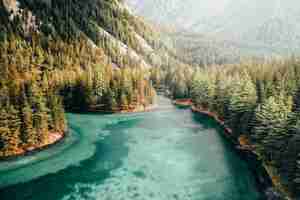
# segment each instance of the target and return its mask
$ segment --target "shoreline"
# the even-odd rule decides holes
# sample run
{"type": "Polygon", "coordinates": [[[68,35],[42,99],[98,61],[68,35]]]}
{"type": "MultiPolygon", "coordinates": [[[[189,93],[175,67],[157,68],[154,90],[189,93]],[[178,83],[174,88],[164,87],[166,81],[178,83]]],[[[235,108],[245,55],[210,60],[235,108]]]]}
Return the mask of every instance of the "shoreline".
{"type": "Polygon", "coordinates": [[[197,108],[196,106],[192,104],[191,109],[192,112],[204,115],[214,120],[221,126],[224,131],[223,137],[224,135],[234,145],[234,147],[245,161],[248,163],[251,170],[255,175],[258,186],[262,187],[264,188],[258,188],[263,194],[267,199],[271,199],[279,194],[276,191],[276,190],[280,192],[282,198],[289,200],[292,200],[292,198],[288,191],[284,190],[282,183],[275,179],[279,175],[272,173],[271,167],[264,162],[258,159],[258,155],[253,146],[246,137],[247,136],[243,135],[238,138],[234,137],[233,132],[230,128],[226,127],[224,120],[220,119],[216,113],[211,112],[206,109],[197,108]]]}
{"type": "MultiPolygon", "coordinates": [[[[0,164],[2,160],[3,161],[9,161],[34,154],[42,151],[52,147],[53,146],[63,141],[68,134],[68,131],[64,131],[63,133],[55,132],[49,132],[48,140],[46,143],[33,147],[29,147],[20,149],[17,153],[9,156],[0,156],[0,164]]],[[[157,107],[157,104],[151,104],[147,106],[143,105],[141,105],[137,106],[131,110],[130,109],[115,111],[108,112],[102,111],[88,111],[92,113],[96,113],[98,112],[104,114],[119,114],[117,113],[126,114],[144,112],[149,112],[153,110],[157,107]]]]}
{"type": "Polygon", "coordinates": [[[29,147],[21,149],[15,154],[8,156],[1,156],[0,159],[0,164],[2,160],[3,161],[9,161],[14,160],[18,158],[23,157],[34,154],[47,149],[63,141],[67,135],[68,131],[65,131],[61,133],[57,132],[49,132],[48,140],[46,143],[33,147],[29,147]]]}
{"type": "Polygon", "coordinates": [[[155,104],[151,104],[146,106],[144,105],[140,105],[130,110],[131,109],[126,109],[115,112],[112,113],[116,114],[118,113],[125,114],[135,113],[148,112],[153,111],[156,107],[157,109],[157,104],[153,103],[155,104]]]}
{"type": "MultiPolygon", "coordinates": [[[[229,140],[240,155],[248,164],[251,171],[254,173],[256,181],[258,185],[258,189],[269,199],[268,197],[276,195],[276,191],[280,191],[286,200],[291,200],[292,198],[288,191],[284,190],[282,183],[277,179],[278,175],[272,172],[272,167],[268,165],[264,162],[259,159],[254,147],[245,135],[243,135],[238,138],[233,135],[233,132],[230,128],[226,127],[224,120],[222,119],[215,113],[203,108],[196,107],[193,103],[191,99],[181,99],[177,100],[173,100],[173,104],[180,107],[190,108],[192,112],[203,115],[214,120],[224,130],[223,135],[229,140]]],[[[0,161],[9,161],[34,154],[50,148],[55,145],[63,141],[67,135],[68,131],[61,132],[49,132],[48,141],[42,145],[20,149],[20,151],[15,154],[10,156],[0,157],[0,161]]],[[[157,107],[156,102],[147,106],[143,105],[139,105],[132,109],[127,109],[121,110],[114,112],[110,112],[113,114],[121,113],[125,114],[134,113],[145,112],[149,112],[153,110],[157,107]]]]}
{"type": "Polygon", "coordinates": [[[128,106],[131,108],[124,108],[126,109],[121,108],[117,108],[113,110],[104,110],[91,108],[86,111],[78,111],[74,110],[70,112],[72,112],[81,114],[90,113],[107,114],[126,114],[144,112],[149,112],[153,110],[157,107],[157,104],[155,103],[147,105],[145,105],[139,104],[141,105],[133,106],[128,106]]]}
{"type": "Polygon", "coordinates": [[[185,108],[183,107],[191,107],[193,105],[192,100],[188,98],[183,98],[185,99],[177,99],[172,101],[173,104],[177,106],[185,108]]]}

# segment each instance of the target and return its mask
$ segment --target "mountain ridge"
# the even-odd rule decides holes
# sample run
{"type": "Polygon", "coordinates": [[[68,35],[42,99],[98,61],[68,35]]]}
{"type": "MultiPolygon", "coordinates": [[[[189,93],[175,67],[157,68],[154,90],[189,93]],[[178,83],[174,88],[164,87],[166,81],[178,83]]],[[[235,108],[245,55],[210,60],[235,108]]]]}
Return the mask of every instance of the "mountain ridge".
{"type": "Polygon", "coordinates": [[[156,94],[151,79],[152,71],[164,64],[171,56],[168,52],[172,52],[160,42],[159,36],[150,25],[134,15],[118,0],[88,0],[84,2],[80,0],[0,0],[0,62],[3,66],[0,71],[0,159],[23,154],[33,150],[43,148],[53,142],[53,136],[58,139],[64,138],[68,129],[64,110],[76,112],[120,112],[143,111],[154,102],[156,94]]]}
{"type": "MultiPolygon", "coordinates": [[[[300,53],[300,26],[297,20],[300,19],[300,3],[294,0],[286,2],[279,0],[275,1],[267,0],[261,2],[245,0],[239,1],[221,1],[218,6],[216,3],[214,7],[219,7],[220,12],[216,12],[211,8],[211,13],[206,14],[202,14],[201,10],[206,9],[205,5],[207,1],[200,2],[193,0],[185,2],[173,0],[165,1],[157,0],[151,4],[149,0],[136,1],[138,0],[127,0],[128,5],[138,14],[161,26],[172,27],[176,29],[176,34],[188,35],[193,34],[196,42],[201,35],[211,39],[213,44],[214,40],[222,41],[233,48],[232,55],[236,50],[244,57],[261,56],[259,57],[270,56],[280,56],[284,57],[300,53]],[[158,14],[158,10],[164,10],[163,14],[158,14]]],[[[216,44],[213,49],[223,48],[221,44],[216,44]]],[[[204,44],[200,43],[196,46],[207,46],[204,44]]]]}

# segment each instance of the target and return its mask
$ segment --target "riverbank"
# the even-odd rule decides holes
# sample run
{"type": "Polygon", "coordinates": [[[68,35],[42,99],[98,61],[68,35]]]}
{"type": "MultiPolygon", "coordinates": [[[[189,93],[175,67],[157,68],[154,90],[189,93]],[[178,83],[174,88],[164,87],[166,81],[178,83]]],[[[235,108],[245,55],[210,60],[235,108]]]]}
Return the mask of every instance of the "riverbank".
{"type": "Polygon", "coordinates": [[[157,109],[157,104],[152,104],[148,105],[140,105],[135,107],[131,109],[126,109],[115,112],[116,113],[134,113],[145,112],[149,112],[155,109],[156,107],[157,109]]]}
{"type": "Polygon", "coordinates": [[[200,113],[207,116],[208,117],[212,118],[223,128],[225,132],[225,136],[230,139],[231,139],[231,142],[235,143],[233,144],[238,144],[237,140],[236,139],[233,134],[233,132],[230,128],[226,126],[224,120],[220,118],[219,117],[216,113],[211,112],[208,110],[201,108],[197,108],[196,106],[192,105],[191,108],[192,112],[196,113],[200,113]]]}
{"type": "Polygon", "coordinates": [[[157,105],[156,103],[152,103],[154,104],[144,105],[142,104],[133,106],[129,106],[121,108],[116,108],[112,110],[108,110],[94,109],[89,109],[88,112],[92,113],[109,114],[113,114],[124,113],[122,114],[129,113],[134,113],[145,112],[149,112],[153,110],[157,107],[157,105]]]}
{"type": "Polygon", "coordinates": [[[173,100],[173,104],[180,107],[189,107],[193,105],[192,100],[187,98],[185,99],[179,99],[173,100]]]}
{"type": "Polygon", "coordinates": [[[108,110],[106,105],[103,104],[99,105],[90,106],[87,110],[82,112],[81,108],[75,109],[74,108],[70,111],[76,113],[90,113],[109,114],[128,113],[148,112],[151,111],[157,107],[157,97],[158,96],[154,97],[153,102],[149,104],[149,103],[142,102],[144,103],[136,103],[128,105],[125,105],[113,107],[113,108],[108,110]]]}
{"type": "MultiPolygon", "coordinates": [[[[33,146],[29,146],[18,149],[18,151],[14,154],[7,156],[0,156],[0,162],[2,161],[13,160],[20,157],[33,154],[49,148],[63,140],[67,134],[66,130],[65,132],[62,133],[58,132],[49,132],[48,138],[45,143],[39,145],[33,146]]],[[[156,103],[148,105],[129,106],[128,108],[124,109],[118,109],[114,111],[110,111],[108,112],[97,110],[89,110],[89,112],[107,113],[111,114],[124,113],[134,113],[145,112],[149,112],[153,110],[157,107],[156,103]]]]}
{"type": "Polygon", "coordinates": [[[7,156],[1,156],[0,158],[0,162],[3,161],[11,160],[34,153],[47,149],[56,144],[60,142],[64,139],[67,134],[67,131],[63,132],[49,132],[48,137],[48,139],[42,144],[33,146],[29,146],[18,149],[18,151],[14,154],[7,156]]]}
{"type": "MultiPolygon", "coordinates": [[[[226,127],[224,120],[220,118],[217,114],[206,109],[201,108],[197,107],[191,103],[191,108],[192,112],[201,114],[213,119],[223,128],[225,136],[235,145],[235,147],[246,161],[249,163],[251,169],[255,175],[260,188],[265,195],[268,200],[292,200],[292,196],[283,185],[279,175],[273,170],[272,166],[270,166],[266,163],[260,160],[258,154],[255,149],[255,145],[251,144],[251,142],[247,136],[243,135],[238,138],[233,135],[233,131],[228,127],[226,127]]],[[[175,101],[176,105],[179,101],[175,101]]]]}
{"type": "Polygon", "coordinates": [[[241,162],[239,157],[217,132],[218,126],[210,121],[204,120],[200,124],[189,110],[180,110],[172,105],[170,99],[159,97],[157,102],[158,106],[155,112],[146,112],[137,114],[118,114],[114,115],[88,114],[80,114],[68,113],[67,117],[70,129],[70,133],[62,143],[46,151],[27,158],[5,163],[2,170],[0,168],[0,187],[4,188],[0,193],[1,199],[14,200],[30,199],[35,200],[85,199],[87,198],[96,199],[101,195],[101,199],[130,199],[130,197],[156,199],[177,199],[184,200],[188,198],[192,200],[207,199],[246,200],[261,200],[261,194],[257,189],[254,178],[245,163],[241,162]],[[207,144],[215,145],[214,148],[208,148],[207,144]],[[33,188],[40,193],[32,193],[33,188]]]}

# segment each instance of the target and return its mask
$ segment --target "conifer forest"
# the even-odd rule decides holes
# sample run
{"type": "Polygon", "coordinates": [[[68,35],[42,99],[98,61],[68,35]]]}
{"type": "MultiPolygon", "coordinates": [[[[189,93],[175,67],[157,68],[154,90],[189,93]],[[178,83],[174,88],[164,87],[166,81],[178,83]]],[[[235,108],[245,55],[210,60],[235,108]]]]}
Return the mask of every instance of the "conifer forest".
{"type": "Polygon", "coordinates": [[[265,0],[261,2],[245,0],[238,3],[231,0],[215,2],[190,0],[185,1],[163,0],[0,0],[0,200],[7,200],[77,200],[108,199],[204,200],[296,200],[300,198],[300,45],[300,28],[298,24],[300,5],[297,1],[286,2],[265,0]]]}

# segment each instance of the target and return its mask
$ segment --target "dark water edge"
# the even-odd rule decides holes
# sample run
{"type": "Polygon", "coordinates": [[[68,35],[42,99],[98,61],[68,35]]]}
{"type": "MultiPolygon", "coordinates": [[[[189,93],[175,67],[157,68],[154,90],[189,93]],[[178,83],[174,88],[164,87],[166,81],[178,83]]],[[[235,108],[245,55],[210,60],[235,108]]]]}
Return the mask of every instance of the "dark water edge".
{"type": "Polygon", "coordinates": [[[237,149],[237,151],[243,160],[245,160],[248,164],[250,169],[254,175],[257,183],[257,186],[260,192],[264,195],[264,199],[267,200],[285,200],[290,199],[289,195],[283,193],[278,190],[273,184],[272,179],[269,175],[264,165],[263,161],[259,160],[258,156],[253,152],[245,150],[239,149],[237,149]]]}
{"type": "MultiPolygon", "coordinates": [[[[262,162],[255,153],[249,150],[248,150],[237,148],[238,143],[236,139],[227,133],[224,126],[217,121],[211,116],[206,113],[196,112],[192,112],[196,115],[199,115],[209,119],[213,121],[219,129],[219,132],[222,133],[223,138],[228,141],[231,145],[232,148],[237,152],[241,159],[242,159],[247,162],[249,170],[252,172],[255,178],[257,187],[260,192],[263,196],[262,195],[262,200],[285,200],[289,199],[288,195],[282,193],[277,190],[274,186],[272,180],[264,166],[263,160],[262,162]]],[[[188,108],[184,108],[182,109],[186,109],[188,108]]]]}
{"type": "Polygon", "coordinates": [[[263,199],[255,185],[255,181],[246,164],[239,158],[235,149],[219,134],[221,130],[213,120],[196,115],[185,109],[178,109],[170,105],[169,101],[154,112],[134,114],[101,115],[93,114],[68,114],[72,133],[60,144],[31,156],[24,158],[24,163],[10,164],[6,167],[0,166],[0,200],[99,200],[143,199],[164,200],[259,200],[263,199]],[[5,182],[11,186],[6,187],[5,182]]]}

